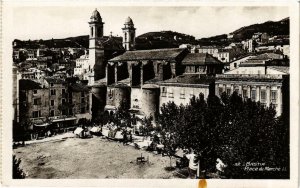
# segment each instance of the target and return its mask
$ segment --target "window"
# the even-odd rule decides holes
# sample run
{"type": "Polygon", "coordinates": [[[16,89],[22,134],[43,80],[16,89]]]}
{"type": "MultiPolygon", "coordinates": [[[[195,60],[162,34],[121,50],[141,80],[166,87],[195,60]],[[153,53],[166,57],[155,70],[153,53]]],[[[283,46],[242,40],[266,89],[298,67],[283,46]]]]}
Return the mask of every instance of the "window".
{"type": "Polygon", "coordinates": [[[167,91],[166,87],[162,87],[162,97],[166,97],[167,93],[167,91]]]}
{"type": "Polygon", "coordinates": [[[65,94],[65,89],[62,89],[62,94],[65,94]]]}
{"type": "Polygon", "coordinates": [[[69,108],[69,115],[73,115],[73,111],[72,108],[69,108]]]}
{"type": "Polygon", "coordinates": [[[85,103],[85,98],[81,98],[81,103],[85,103]]]}
{"type": "Polygon", "coordinates": [[[235,88],[234,92],[235,91],[238,95],[239,93],[239,88],[235,88]]]}
{"type": "Polygon", "coordinates": [[[52,83],[50,83],[50,86],[53,87],[55,85],[52,83]]]}
{"type": "Polygon", "coordinates": [[[261,90],[261,101],[260,99],[261,103],[265,103],[266,101],[266,90],[261,90]]]}
{"type": "Polygon", "coordinates": [[[41,117],[39,116],[41,115],[40,111],[33,111],[32,113],[32,117],[35,118],[41,117]]]}
{"type": "Polygon", "coordinates": [[[256,98],[256,90],[251,90],[251,100],[254,100],[255,102],[256,98]]]}
{"type": "Polygon", "coordinates": [[[277,101],[277,91],[273,90],[272,92],[271,90],[271,101],[272,103],[276,103],[277,101]]]}
{"type": "Polygon", "coordinates": [[[54,110],[51,110],[50,112],[50,116],[55,116],[54,110]]]}
{"type": "Polygon", "coordinates": [[[234,63],[234,68],[237,68],[237,63],[234,63]]]}
{"type": "Polygon", "coordinates": [[[56,95],[56,90],[55,89],[51,89],[50,91],[52,96],[55,95],[56,95]]]}
{"type": "Polygon", "coordinates": [[[193,98],[194,97],[194,93],[193,89],[190,93],[190,98],[193,98]]]}
{"type": "Polygon", "coordinates": [[[84,107],[82,108],[81,109],[81,113],[85,113],[85,107],[84,107]]]}
{"type": "Polygon", "coordinates": [[[243,98],[248,98],[248,93],[247,89],[243,89],[243,98]]]}
{"type": "Polygon", "coordinates": [[[50,103],[51,106],[54,106],[54,100],[51,100],[50,103]]]}
{"type": "Polygon", "coordinates": [[[32,101],[34,101],[34,105],[40,105],[41,103],[41,98],[37,98],[32,101]]]}
{"type": "Polygon", "coordinates": [[[229,88],[226,89],[226,93],[229,97],[231,94],[231,89],[229,88]]]}
{"type": "Polygon", "coordinates": [[[67,112],[64,108],[64,110],[62,110],[62,115],[67,115],[66,111],[67,112]]]}
{"type": "Polygon", "coordinates": [[[219,87],[219,92],[218,90],[220,96],[221,94],[222,96],[223,91],[224,92],[222,87],[219,87]]]}
{"type": "Polygon", "coordinates": [[[171,98],[175,97],[174,96],[173,94],[173,90],[174,89],[170,88],[168,89],[169,93],[168,97],[171,98]]]}
{"type": "Polygon", "coordinates": [[[273,104],[272,102],[271,106],[274,110],[275,109],[277,108],[277,104],[273,104]]]}
{"type": "Polygon", "coordinates": [[[185,99],[185,90],[183,88],[180,93],[180,99],[185,99]]]}
{"type": "Polygon", "coordinates": [[[109,90],[108,95],[109,99],[113,99],[113,90],[109,90]]]}
{"type": "Polygon", "coordinates": [[[37,94],[37,90],[33,90],[33,93],[36,94],[37,94]]]}
{"type": "Polygon", "coordinates": [[[85,97],[85,92],[83,90],[81,93],[81,97],[85,97]]]}
{"type": "Polygon", "coordinates": [[[65,104],[66,103],[66,99],[62,99],[62,104],[65,104]]]}

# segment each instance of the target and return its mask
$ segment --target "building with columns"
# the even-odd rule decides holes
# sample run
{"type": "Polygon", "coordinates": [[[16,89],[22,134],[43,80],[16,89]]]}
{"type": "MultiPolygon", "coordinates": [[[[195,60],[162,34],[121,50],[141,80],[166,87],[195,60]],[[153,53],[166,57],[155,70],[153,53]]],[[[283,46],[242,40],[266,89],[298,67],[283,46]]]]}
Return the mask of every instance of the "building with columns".
{"type": "Polygon", "coordinates": [[[106,69],[106,78],[96,81],[92,89],[94,95],[92,108],[93,110],[92,114],[98,114],[104,111],[105,113],[110,114],[120,107],[122,102],[126,102],[130,108],[130,112],[136,116],[144,117],[149,116],[155,117],[163,103],[171,101],[178,105],[188,103],[191,97],[196,96],[197,98],[201,92],[206,98],[210,93],[214,93],[214,79],[213,75],[217,73],[222,73],[223,63],[208,54],[190,54],[187,49],[173,48],[175,49],[159,49],[149,50],[127,51],[123,54],[109,60],[106,69]],[[196,69],[200,71],[190,71],[196,69]]]}
{"type": "Polygon", "coordinates": [[[244,100],[249,98],[254,101],[259,102],[265,106],[270,107],[272,104],[276,111],[278,116],[284,112],[288,112],[289,108],[289,75],[253,74],[220,74],[216,75],[215,86],[215,92],[217,96],[221,96],[224,91],[227,95],[231,95],[233,92],[237,92],[244,100]]]}
{"type": "MultiPolygon", "coordinates": [[[[129,16],[125,22],[123,30],[123,42],[121,46],[123,51],[112,48],[107,43],[115,45],[120,43],[113,42],[110,36],[110,42],[105,41],[103,36],[98,35],[98,30],[103,33],[103,22],[98,11],[94,11],[90,24],[91,29],[90,40],[90,53],[94,54],[90,61],[95,61],[94,71],[95,81],[92,86],[90,98],[92,104],[90,105],[93,118],[98,117],[101,113],[108,114],[112,114],[122,103],[126,103],[130,111],[133,115],[142,117],[149,116],[155,117],[161,105],[170,101],[178,105],[188,103],[191,97],[198,96],[202,92],[206,99],[209,94],[215,94],[219,96],[223,91],[231,95],[235,90],[244,98],[251,98],[252,100],[259,101],[267,106],[273,105],[279,115],[283,112],[288,99],[288,74],[277,75],[275,71],[286,71],[276,65],[271,71],[275,75],[268,75],[265,69],[257,74],[247,75],[242,72],[222,74],[224,70],[224,63],[209,53],[202,53],[190,54],[188,50],[179,48],[167,49],[135,50],[135,28],[132,20],[129,16]],[[112,53],[115,49],[117,53],[112,53]]],[[[257,73],[262,64],[260,64],[254,68],[257,73]]],[[[242,69],[241,64],[238,68],[242,69]]],[[[264,62],[262,67],[265,67],[264,62]]]]}

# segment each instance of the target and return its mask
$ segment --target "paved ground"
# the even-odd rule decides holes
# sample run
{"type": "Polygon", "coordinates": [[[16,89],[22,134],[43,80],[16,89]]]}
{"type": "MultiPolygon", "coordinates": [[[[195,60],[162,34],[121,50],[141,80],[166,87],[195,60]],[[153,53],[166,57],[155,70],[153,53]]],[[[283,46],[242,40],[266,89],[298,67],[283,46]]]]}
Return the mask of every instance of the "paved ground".
{"type": "MultiPolygon", "coordinates": [[[[169,165],[169,158],[158,155],[142,150],[138,150],[130,146],[125,146],[121,143],[100,138],[101,137],[95,137],[88,139],[73,138],[68,136],[70,138],[62,139],[52,139],[47,142],[29,143],[31,144],[12,150],[17,157],[22,159],[21,165],[27,175],[27,178],[40,178],[44,179],[53,178],[178,178],[173,175],[173,172],[168,172],[163,168],[169,165]],[[140,156],[142,152],[145,157],[149,156],[150,163],[141,164],[141,165],[136,164],[136,158],[140,156]]],[[[172,164],[175,165],[175,159],[172,164]]]]}

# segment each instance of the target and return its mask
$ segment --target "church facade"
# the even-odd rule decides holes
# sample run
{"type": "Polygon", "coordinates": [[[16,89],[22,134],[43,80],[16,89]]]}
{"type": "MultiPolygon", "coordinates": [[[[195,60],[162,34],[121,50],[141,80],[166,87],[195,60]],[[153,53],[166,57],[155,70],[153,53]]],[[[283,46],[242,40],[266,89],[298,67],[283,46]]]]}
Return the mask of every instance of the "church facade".
{"type": "Polygon", "coordinates": [[[135,50],[135,28],[131,17],[126,18],[122,31],[123,31],[122,45],[124,54],[120,49],[120,55],[108,57],[103,51],[107,50],[105,46],[101,46],[102,42],[99,38],[103,38],[103,23],[99,13],[96,9],[92,15],[90,23],[90,64],[94,64],[95,81],[91,90],[91,112],[94,118],[104,112],[111,115],[122,103],[126,103],[131,113],[139,117],[151,116],[155,117],[163,103],[171,101],[179,105],[188,103],[190,98],[194,96],[198,96],[202,93],[207,97],[210,92],[214,92],[214,86],[213,75],[222,73],[223,67],[223,63],[208,54],[201,54],[191,55],[187,49],[174,48],[166,49],[135,50]]]}

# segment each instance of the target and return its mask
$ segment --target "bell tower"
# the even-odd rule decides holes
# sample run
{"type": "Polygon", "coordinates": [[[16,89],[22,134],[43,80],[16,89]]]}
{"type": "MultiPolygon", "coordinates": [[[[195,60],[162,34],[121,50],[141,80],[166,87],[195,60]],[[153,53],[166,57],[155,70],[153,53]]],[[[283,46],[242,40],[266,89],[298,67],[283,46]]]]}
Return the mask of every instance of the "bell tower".
{"type": "Polygon", "coordinates": [[[134,25],[132,20],[129,16],[125,21],[124,28],[122,28],[123,32],[123,47],[124,47],[126,51],[130,51],[135,49],[135,32],[136,28],[134,28],[134,25]]]}
{"type": "Polygon", "coordinates": [[[104,22],[102,22],[102,19],[99,12],[95,9],[92,14],[90,18],[89,26],[90,28],[89,43],[89,66],[93,68],[94,72],[94,80],[97,80],[105,77],[104,53],[104,49],[100,40],[103,36],[103,28],[104,22]]]}

